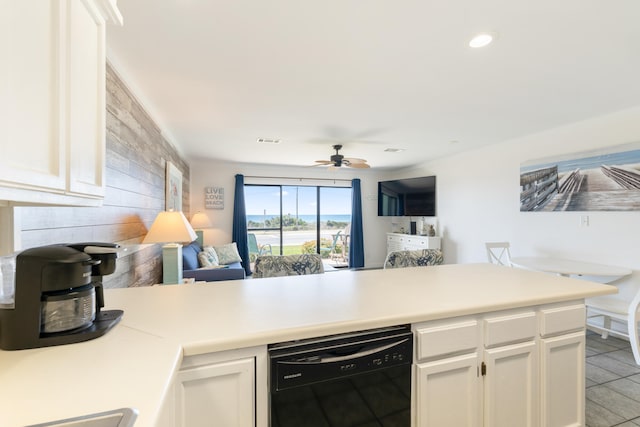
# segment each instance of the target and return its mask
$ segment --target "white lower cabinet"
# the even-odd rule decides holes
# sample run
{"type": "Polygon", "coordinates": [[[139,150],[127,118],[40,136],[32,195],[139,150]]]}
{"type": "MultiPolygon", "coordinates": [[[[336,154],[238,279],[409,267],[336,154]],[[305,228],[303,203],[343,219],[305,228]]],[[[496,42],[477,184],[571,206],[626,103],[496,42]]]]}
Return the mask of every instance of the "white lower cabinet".
{"type": "Polygon", "coordinates": [[[551,426],[556,427],[584,425],[584,306],[582,302],[529,308],[415,324],[416,342],[414,400],[414,425],[421,427],[458,426],[517,427],[551,426]]]}
{"type": "Polygon", "coordinates": [[[177,375],[175,385],[175,427],[219,426],[240,427],[267,426],[266,406],[267,399],[266,358],[266,348],[237,350],[186,357],[177,375]]]}
{"type": "MultiPolygon", "coordinates": [[[[468,427],[575,427],[584,425],[585,323],[585,309],[583,300],[464,317],[431,321],[413,325],[415,336],[415,348],[412,411],[412,424],[417,427],[441,427],[445,426],[468,427]]],[[[261,346],[185,357],[175,378],[173,395],[168,399],[161,415],[162,427],[192,427],[207,426],[244,427],[267,427],[269,423],[268,359],[266,346],[261,346]]]]}
{"type": "Polygon", "coordinates": [[[538,426],[538,363],[538,347],[535,341],[526,342],[484,351],[484,362],[486,366],[486,374],[484,378],[484,399],[483,410],[484,426],[512,426],[531,427],[538,426]]]}
{"type": "Polygon", "coordinates": [[[416,385],[414,389],[417,394],[416,425],[421,427],[432,426],[447,426],[476,427],[482,425],[480,415],[481,391],[477,373],[480,360],[478,353],[464,355],[418,364],[416,368],[416,385]]]}
{"type": "Polygon", "coordinates": [[[585,333],[584,329],[585,307],[581,303],[566,307],[553,307],[543,311],[543,317],[544,321],[541,326],[541,426],[585,426],[585,333]]]}

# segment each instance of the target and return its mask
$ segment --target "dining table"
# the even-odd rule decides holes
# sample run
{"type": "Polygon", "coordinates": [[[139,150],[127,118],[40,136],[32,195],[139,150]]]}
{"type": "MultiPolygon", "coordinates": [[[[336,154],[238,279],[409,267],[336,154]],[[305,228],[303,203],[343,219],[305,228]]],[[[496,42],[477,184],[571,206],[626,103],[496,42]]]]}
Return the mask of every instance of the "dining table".
{"type": "Polygon", "coordinates": [[[557,274],[558,275],[575,277],[602,283],[609,283],[631,274],[632,270],[624,267],[614,266],[582,261],[546,256],[526,256],[524,257],[515,257],[511,258],[511,262],[512,266],[538,271],[557,274]]]}

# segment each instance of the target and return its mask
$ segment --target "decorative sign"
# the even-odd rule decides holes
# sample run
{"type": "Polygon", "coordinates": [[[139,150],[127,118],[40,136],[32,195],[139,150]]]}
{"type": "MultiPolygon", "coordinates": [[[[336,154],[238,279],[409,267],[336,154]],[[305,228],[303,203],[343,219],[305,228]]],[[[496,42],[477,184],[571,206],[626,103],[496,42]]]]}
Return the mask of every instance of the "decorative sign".
{"type": "Polygon", "coordinates": [[[224,209],[224,187],[205,187],[205,209],[224,209]]]}

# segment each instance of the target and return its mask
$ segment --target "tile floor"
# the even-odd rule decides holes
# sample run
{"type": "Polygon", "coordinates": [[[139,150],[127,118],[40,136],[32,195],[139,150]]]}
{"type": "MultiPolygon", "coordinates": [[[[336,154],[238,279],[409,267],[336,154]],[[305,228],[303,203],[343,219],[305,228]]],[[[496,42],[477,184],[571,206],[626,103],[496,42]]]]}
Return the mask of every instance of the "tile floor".
{"type": "Polygon", "coordinates": [[[611,337],[605,340],[595,333],[588,332],[586,350],[586,426],[591,427],[633,427],[640,426],[640,367],[635,362],[628,342],[623,340],[611,337]]]}

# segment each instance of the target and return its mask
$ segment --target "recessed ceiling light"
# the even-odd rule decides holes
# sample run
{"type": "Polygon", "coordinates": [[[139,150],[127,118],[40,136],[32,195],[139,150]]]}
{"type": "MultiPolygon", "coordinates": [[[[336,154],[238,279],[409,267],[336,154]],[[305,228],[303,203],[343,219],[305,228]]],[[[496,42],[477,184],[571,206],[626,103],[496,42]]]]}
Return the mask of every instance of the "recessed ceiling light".
{"type": "Polygon", "coordinates": [[[258,138],[257,141],[258,143],[265,144],[277,144],[281,143],[281,139],[267,138],[258,138]]]}
{"type": "Polygon", "coordinates": [[[387,152],[391,152],[394,153],[401,152],[405,151],[405,149],[397,148],[387,148],[383,151],[387,152]]]}
{"type": "Polygon", "coordinates": [[[470,47],[474,48],[478,48],[486,46],[492,42],[494,38],[494,35],[489,33],[481,33],[476,35],[470,40],[469,45],[470,47]]]}

